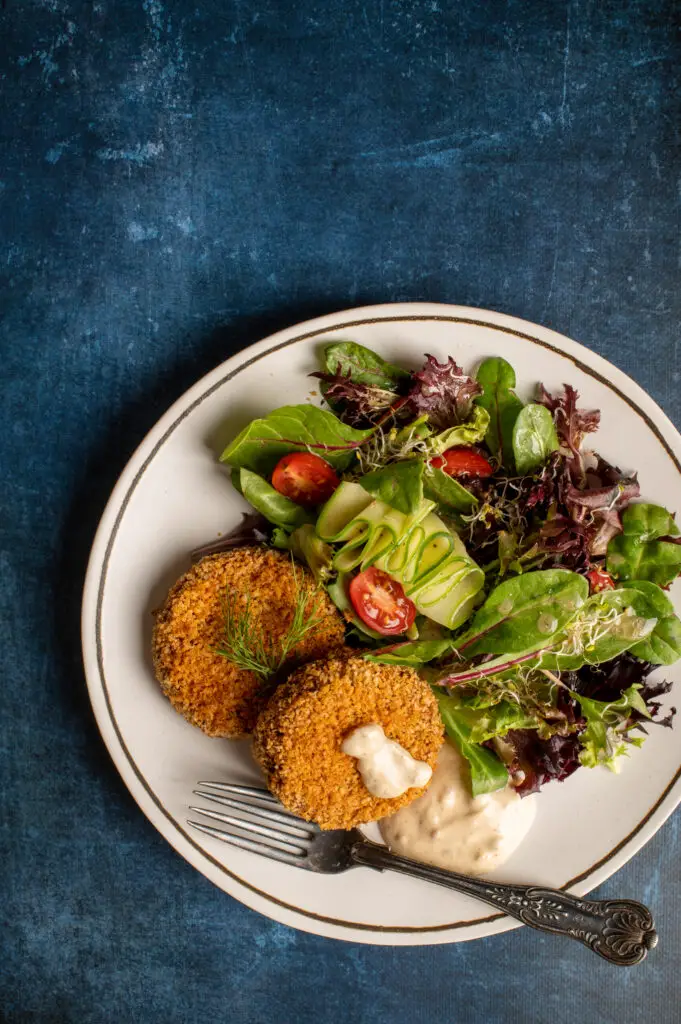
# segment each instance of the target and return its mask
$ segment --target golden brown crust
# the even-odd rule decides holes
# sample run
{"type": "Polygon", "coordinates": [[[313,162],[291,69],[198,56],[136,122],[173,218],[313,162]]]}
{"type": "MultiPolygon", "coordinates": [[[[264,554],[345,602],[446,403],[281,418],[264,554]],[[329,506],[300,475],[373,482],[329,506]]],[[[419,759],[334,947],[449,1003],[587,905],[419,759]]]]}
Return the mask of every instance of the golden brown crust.
{"type": "MultiPolygon", "coordinates": [[[[276,642],[290,626],[295,609],[297,588],[296,579],[312,591],[314,586],[311,573],[297,565],[294,574],[288,554],[264,548],[253,547],[207,556],[191,568],[171,589],[162,607],[156,611],[153,635],[153,662],[158,681],[174,707],[190,721],[211,736],[241,736],[251,732],[258,714],[271,691],[255,673],[241,670],[212,649],[220,643],[223,627],[223,605],[226,594],[244,607],[248,599],[250,620],[276,642]]],[[[327,595],[321,591],[316,600],[323,615],[320,627],[306,636],[292,652],[287,664],[289,668],[305,661],[321,657],[343,644],[344,623],[327,595]]]]}
{"type": "Polygon", "coordinates": [[[357,726],[379,723],[389,738],[397,741],[416,759],[426,761],[434,770],[444,731],[436,700],[429,686],[410,668],[369,663],[360,656],[344,655],[314,662],[298,669],[273,694],[259,718],[254,733],[253,753],[266,774],[269,788],[289,810],[307,820],[316,821],[323,829],[348,828],[387,816],[418,797],[424,789],[411,788],[400,797],[389,800],[375,798],[364,786],[356,760],[340,750],[343,739],[357,726]]]}

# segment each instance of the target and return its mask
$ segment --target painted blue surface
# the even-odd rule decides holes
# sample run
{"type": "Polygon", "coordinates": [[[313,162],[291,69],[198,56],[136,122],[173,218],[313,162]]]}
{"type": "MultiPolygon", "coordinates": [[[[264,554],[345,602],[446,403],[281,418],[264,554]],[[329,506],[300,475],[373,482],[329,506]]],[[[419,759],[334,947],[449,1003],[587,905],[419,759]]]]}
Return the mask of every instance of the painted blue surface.
{"type": "Polygon", "coordinates": [[[500,309],[551,326],[590,345],[634,376],[681,426],[678,359],[681,171],[678,17],[672,0],[488,0],[481,4],[422,0],[202,0],[6,0],[0,13],[0,312],[2,489],[0,619],[1,903],[0,1016],[8,1022],[146,1022],[195,1021],[385,1024],[678,1021],[681,839],[678,816],[601,893],[637,895],[655,909],[662,944],[642,967],[618,972],[575,946],[523,931],[463,946],[387,950],[325,941],[272,924],[220,893],[178,857],[137,810],[102,748],[86,699],[77,638],[80,590],[92,533],[109,491],[132,450],[167,405],[203,372],[265,333],[319,313],[375,301],[436,300],[500,309]]]}

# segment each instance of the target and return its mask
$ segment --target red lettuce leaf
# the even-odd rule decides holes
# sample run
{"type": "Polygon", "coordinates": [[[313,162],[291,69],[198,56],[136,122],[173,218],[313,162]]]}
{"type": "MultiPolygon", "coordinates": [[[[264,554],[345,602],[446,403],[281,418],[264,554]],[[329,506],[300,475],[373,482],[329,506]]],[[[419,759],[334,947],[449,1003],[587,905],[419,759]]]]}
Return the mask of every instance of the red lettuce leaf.
{"type": "Polygon", "coordinates": [[[639,694],[645,703],[651,717],[647,718],[634,709],[631,714],[628,725],[645,732],[644,723],[650,723],[670,727],[677,709],[673,708],[663,718],[659,717],[662,707],[657,698],[668,693],[672,687],[672,683],[665,680],[650,681],[649,677],[655,666],[637,658],[628,651],[609,662],[595,666],[586,665],[575,672],[564,672],[560,674],[561,681],[570,689],[577,694],[588,698],[606,702],[616,702],[631,685],[640,685],[639,694]]]}
{"type": "MultiPolygon", "coordinates": [[[[657,698],[671,692],[673,681],[663,680],[652,682],[646,680],[642,688],[639,692],[649,711],[655,724],[671,728],[677,711],[676,707],[671,707],[665,717],[659,717],[662,707],[657,698]]],[[[646,720],[635,712],[636,717],[642,723],[646,720]]],[[[646,731],[640,723],[638,727],[646,731]]]]}
{"type": "Polygon", "coordinates": [[[579,489],[570,483],[565,491],[565,500],[568,505],[572,504],[594,511],[604,512],[623,507],[640,494],[640,488],[635,474],[627,478],[623,477],[613,485],[609,485],[598,487],[579,489]]]}
{"type": "Polygon", "coordinates": [[[609,662],[599,665],[586,665],[577,671],[563,672],[560,676],[562,682],[575,693],[600,701],[617,701],[625,690],[634,685],[641,685],[652,670],[652,664],[640,660],[627,651],[609,662]]]}
{"type": "Polygon", "coordinates": [[[434,427],[441,430],[465,422],[470,416],[473,398],[482,392],[481,386],[472,378],[464,373],[451,356],[446,363],[440,363],[431,355],[426,354],[426,363],[422,370],[412,374],[413,383],[408,395],[408,404],[416,415],[427,414],[434,427]]]}
{"type": "Polygon", "coordinates": [[[666,681],[650,681],[649,676],[654,667],[627,652],[609,662],[598,666],[587,665],[575,672],[564,672],[559,675],[562,684],[577,695],[576,700],[562,687],[559,692],[557,710],[564,715],[569,731],[541,740],[536,730],[512,730],[504,736],[504,742],[510,745],[513,755],[509,768],[511,778],[516,780],[520,797],[539,791],[542,785],[553,780],[562,781],[580,767],[579,757],[581,749],[580,734],[586,726],[579,705],[579,696],[605,702],[616,702],[631,685],[638,685],[640,694],[650,714],[650,719],[633,709],[627,721],[623,723],[622,739],[629,740],[629,733],[635,730],[645,732],[648,723],[671,728],[676,709],[671,707],[665,716],[658,698],[670,692],[673,683],[666,681]]]}
{"type": "Polygon", "coordinates": [[[326,400],[342,421],[355,428],[364,428],[374,425],[396,400],[396,394],[389,390],[352,380],[351,371],[344,375],[340,363],[336,373],[315,372],[308,375],[320,379],[326,386],[323,391],[326,400]]]}
{"type": "Polygon", "coordinates": [[[503,738],[513,748],[514,758],[509,768],[512,778],[519,780],[516,786],[517,793],[523,797],[540,790],[541,786],[553,780],[562,781],[575,772],[580,766],[579,756],[581,747],[578,734],[572,732],[565,736],[555,735],[545,740],[540,738],[535,730],[512,730],[503,738]]]}
{"type": "Polygon", "coordinates": [[[594,432],[598,429],[600,422],[600,414],[599,410],[585,411],[577,408],[578,393],[571,385],[563,384],[563,395],[552,395],[546,391],[543,385],[539,385],[537,402],[545,406],[552,414],[560,442],[575,453],[577,453],[585,434],[594,432]]]}
{"type": "Polygon", "coordinates": [[[600,412],[596,410],[586,411],[577,408],[578,393],[571,385],[563,384],[563,395],[552,395],[539,384],[537,401],[551,412],[562,448],[572,454],[568,464],[573,481],[581,487],[585,485],[586,474],[583,454],[580,449],[584,435],[597,431],[600,421],[600,412]]]}

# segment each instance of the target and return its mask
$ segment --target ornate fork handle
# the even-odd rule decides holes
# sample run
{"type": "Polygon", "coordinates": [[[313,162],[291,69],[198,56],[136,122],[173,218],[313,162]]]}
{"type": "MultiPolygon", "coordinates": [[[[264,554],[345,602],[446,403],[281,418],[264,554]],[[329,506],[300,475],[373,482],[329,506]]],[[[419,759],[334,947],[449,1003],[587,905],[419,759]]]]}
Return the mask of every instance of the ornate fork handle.
{"type": "Polygon", "coordinates": [[[353,844],[350,856],[354,863],[382,870],[388,869],[440,884],[483,901],[533,928],[575,938],[613,964],[628,966],[639,963],[657,943],[658,938],[650,911],[641,903],[631,900],[615,900],[597,901],[580,899],[565,892],[537,886],[503,884],[465,876],[416,862],[390,853],[385,847],[363,840],[353,844]]]}

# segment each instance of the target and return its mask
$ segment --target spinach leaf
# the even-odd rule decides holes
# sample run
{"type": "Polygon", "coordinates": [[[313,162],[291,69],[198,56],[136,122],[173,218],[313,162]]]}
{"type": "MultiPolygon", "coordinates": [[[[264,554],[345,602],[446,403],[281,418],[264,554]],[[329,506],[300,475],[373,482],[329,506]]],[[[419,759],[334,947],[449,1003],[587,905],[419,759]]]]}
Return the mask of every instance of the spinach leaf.
{"type": "Polygon", "coordinates": [[[357,481],[367,492],[405,515],[409,515],[415,512],[423,499],[423,480],[425,465],[421,459],[407,459],[390,464],[381,469],[368,473],[357,481]]]}
{"type": "Polygon", "coordinates": [[[445,430],[430,439],[429,448],[434,454],[440,454],[452,447],[472,445],[484,440],[490,421],[489,414],[483,407],[475,406],[470,419],[463,423],[445,430]]]}
{"type": "Polygon", "coordinates": [[[365,655],[365,660],[376,663],[402,665],[418,667],[447,653],[452,649],[452,641],[448,639],[439,639],[435,640],[422,640],[411,642],[404,642],[392,645],[365,655]]]}
{"type": "Polygon", "coordinates": [[[487,411],[490,417],[486,435],[486,442],[491,451],[508,470],[512,469],[514,464],[513,431],[516,419],[523,408],[523,403],[512,390],[516,384],[515,372],[510,364],[500,357],[492,357],[483,361],[477,372],[477,379],[484,392],[475,399],[476,403],[487,411]]]}
{"type": "Polygon", "coordinates": [[[611,540],[608,546],[606,563],[608,571],[615,577],[622,580],[637,579],[652,582],[660,586],[667,586],[681,573],[681,546],[672,543],[661,541],[642,542],[637,538],[620,534],[611,540]]]}
{"type": "Polygon", "coordinates": [[[588,583],[582,575],[563,569],[547,569],[509,579],[498,585],[477,612],[467,633],[457,641],[457,649],[468,657],[485,653],[506,655],[548,646],[550,639],[571,619],[586,600],[588,593],[588,583]]]}
{"type": "Polygon", "coordinates": [[[479,504],[478,499],[460,483],[440,469],[430,466],[424,477],[423,484],[425,497],[460,513],[471,513],[479,504]]]}
{"type": "Polygon", "coordinates": [[[504,788],[508,783],[508,770],[502,762],[491,750],[471,741],[471,730],[456,708],[451,705],[447,695],[436,692],[441,716],[447,733],[470,766],[472,793],[474,797],[504,788]]]}
{"type": "Polygon", "coordinates": [[[648,596],[651,606],[658,621],[653,631],[646,639],[630,648],[631,653],[642,660],[653,664],[672,665],[681,655],[681,622],[674,612],[674,607],[668,596],[656,585],[649,581],[627,581],[626,588],[639,590],[648,596]]]}
{"type": "Polygon", "coordinates": [[[315,520],[314,514],[284,496],[277,491],[265,480],[257,474],[247,469],[241,469],[239,477],[240,489],[245,499],[269,521],[277,526],[292,529],[315,520]]]}
{"type": "MultiPolygon", "coordinates": [[[[557,632],[540,641],[538,631],[533,632],[529,620],[525,649],[506,650],[494,659],[475,665],[462,666],[439,680],[439,685],[452,687],[495,676],[505,678],[522,666],[530,669],[577,670],[586,664],[595,665],[609,661],[647,638],[658,624],[654,606],[647,595],[631,587],[596,593],[578,608],[557,632]]],[[[475,653],[482,653],[487,636],[475,636],[475,628],[455,640],[456,650],[468,656],[475,643],[475,653]]],[[[511,583],[527,583],[541,571],[501,583],[489,598],[511,583]]],[[[520,627],[515,636],[511,625],[509,644],[521,642],[523,633],[520,627]]],[[[495,641],[495,619],[491,616],[492,624],[489,636],[495,641]]],[[[522,603],[518,622],[523,626],[524,609],[522,603]]],[[[577,575],[563,570],[545,570],[552,573],[562,572],[569,576],[577,575]]],[[[581,598],[580,592],[569,598],[570,603],[581,598]]],[[[485,612],[485,604],[478,614],[485,612]]]]}
{"type": "Polygon", "coordinates": [[[352,380],[357,383],[363,383],[394,391],[402,380],[410,377],[409,372],[384,360],[377,353],[359,344],[351,342],[337,342],[326,346],[324,353],[326,371],[332,374],[340,373],[345,376],[351,374],[352,380]]]}
{"type": "Polygon", "coordinates": [[[648,503],[638,503],[627,506],[622,515],[623,533],[628,536],[634,536],[645,542],[667,536],[679,536],[679,529],[672,515],[663,507],[648,503]]]}
{"type": "Polygon", "coordinates": [[[512,434],[512,442],[516,468],[519,474],[529,473],[542,466],[552,452],[560,448],[555,426],[551,414],[547,408],[538,404],[528,404],[519,413],[515,421],[512,434]]]}
{"type": "Polygon", "coordinates": [[[676,662],[681,656],[681,621],[675,614],[659,621],[648,638],[630,649],[632,654],[641,659],[656,665],[670,665],[676,662]]]}
{"type": "Polygon", "coordinates": [[[570,691],[571,695],[579,702],[582,713],[587,722],[586,728],[580,735],[582,750],[580,754],[580,762],[587,767],[603,765],[615,770],[615,760],[617,756],[626,752],[627,745],[624,741],[622,728],[629,718],[632,710],[636,710],[646,718],[651,717],[642,698],[638,692],[640,686],[634,685],[623,691],[620,699],[614,702],[604,702],[591,699],[570,691]]]}
{"type": "Polygon", "coordinates": [[[646,503],[629,505],[622,514],[623,532],[614,537],[608,545],[606,562],[607,568],[616,578],[624,580],[640,580],[654,583],[661,587],[670,584],[681,571],[681,544],[670,539],[679,535],[679,529],[670,513],[662,507],[646,503]]]}
{"type": "Polygon", "coordinates": [[[338,469],[346,469],[353,459],[355,449],[372,433],[372,429],[358,430],[343,423],[330,412],[308,404],[280,407],[265,417],[253,420],[223,451],[220,460],[239,468],[245,468],[265,476],[269,474],[282,456],[294,451],[312,450],[338,469]]]}

